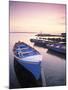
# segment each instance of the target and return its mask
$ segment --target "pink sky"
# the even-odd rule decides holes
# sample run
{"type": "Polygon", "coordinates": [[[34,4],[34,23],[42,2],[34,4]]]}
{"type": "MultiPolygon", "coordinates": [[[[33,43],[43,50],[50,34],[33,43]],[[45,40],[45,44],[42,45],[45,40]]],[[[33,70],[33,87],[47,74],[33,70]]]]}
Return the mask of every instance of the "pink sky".
{"type": "Polygon", "coordinates": [[[65,32],[65,13],[66,5],[64,4],[52,4],[42,3],[38,3],[22,2],[18,2],[10,1],[10,5],[9,3],[10,7],[10,32],[37,32],[54,33],[52,34],[56,33],[60,33],[65,32]]]}

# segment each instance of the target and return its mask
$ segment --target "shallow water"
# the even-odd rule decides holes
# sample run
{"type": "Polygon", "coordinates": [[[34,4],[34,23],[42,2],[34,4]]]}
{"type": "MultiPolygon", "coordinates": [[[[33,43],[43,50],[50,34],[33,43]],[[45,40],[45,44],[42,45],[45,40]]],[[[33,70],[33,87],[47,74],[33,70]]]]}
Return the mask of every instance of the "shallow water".
{"type": "Polygon", "coordinates": [[[61,85],[65,85],[66,81],[66,69],[65,71],[66,67],[66,63],[65,56],[60,54],[58,54],[54,52],[50,51],[46,48],[38,47],[39,46],[34,46],[34,44],[30,42],[30,38],[34,36],[35,34],[20,33],[10,33],[10,61],[9,59],[10,66],[10,70],[9,68],[10,72],[10,84],[11,88],[19,88],[20,86],[20,85],[17,79],[16,74],[14,70],[14,61],[13,52],[12,52],[14,44],[19,41],[22,41],[33,47],[41,53],[43,57],[42,63],[42,67],[43,69],[44,75],[43,79],[45,78],[45,83],[44,80],[43,81],[45,87],[46,86],[54,86],[59,85],[57,86],[61,85]]]}

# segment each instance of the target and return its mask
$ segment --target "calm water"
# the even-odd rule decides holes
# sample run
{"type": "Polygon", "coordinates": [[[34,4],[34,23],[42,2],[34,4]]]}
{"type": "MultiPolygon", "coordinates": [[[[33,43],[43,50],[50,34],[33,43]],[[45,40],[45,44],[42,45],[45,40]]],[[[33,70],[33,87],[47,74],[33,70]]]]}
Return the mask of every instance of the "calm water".
{"type": "Polygon", "coordinates": [[[66,79],[66,72],[65,74],[66,64],[65,66],[66,62],[65,57],[64,55],[60,55],[54,52],[50,51],[46,48],[38,47],[39,46],[34,46],[33,43],[30,42],[30,38],[34,36],[34,34],[30,34],[20,33],[10,33],[10,61],[9,59],[10,67],[10,81],[11,87],[15,88],[20,87],[20,84],[19,84],[17,79],[16,76],[14,69],[14,59],[12,50],[15,43],[19,41],[22,41],[28,44],[33,47],[41,53],[43,57],[42,63],[42,67],[44,74],[43,78],[44,80],[43,79],[44,86],[52,86],[61,85],[65,85],[66,79]]]}

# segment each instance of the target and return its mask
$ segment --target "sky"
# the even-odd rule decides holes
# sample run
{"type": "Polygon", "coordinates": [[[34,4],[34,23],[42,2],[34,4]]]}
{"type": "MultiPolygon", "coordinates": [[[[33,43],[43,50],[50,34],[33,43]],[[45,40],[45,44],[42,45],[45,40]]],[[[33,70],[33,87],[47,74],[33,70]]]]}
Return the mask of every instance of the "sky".
{"type": "Polygon", "coordinates": [[[11,1],[10,0],[9,6],[10,10],[9,8],[10,12],[10,32],[36,32],[41,33],[39,32],[46,33],[50,33],[54,34],[63,33],[65,32],[65,21],[66,15],[65,17],[66,9],[66,5],[64,4],[58,4],[42,3],[37,3],[33,2],[35,3],[27,2],[11,1]]]}

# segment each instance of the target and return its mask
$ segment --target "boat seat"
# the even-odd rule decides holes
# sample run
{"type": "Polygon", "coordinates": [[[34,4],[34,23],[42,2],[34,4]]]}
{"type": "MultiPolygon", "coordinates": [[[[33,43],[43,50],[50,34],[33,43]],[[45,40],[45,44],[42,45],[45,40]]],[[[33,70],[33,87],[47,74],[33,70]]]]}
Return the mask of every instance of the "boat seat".
{"type": "Polygon", "coordinates": [[[60,48],[59,44],[58,46],[57,44],[56,48],[60,48]]]}
{"type": "Polygon", "coordinates": [[[20,57],[24,57],[25,53],[26,55],[32,53],[33,51],[34,50],[30,51],[22,51],[21,48],[18,48],[17,51],[18,56],[20,57]]]}
{"type": "Polygon", "coordinates": [[[17,51],[27,49],[29,48],[20,48],[20,47],[15,50],[17,51]]]}

